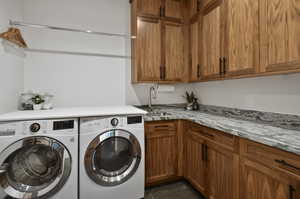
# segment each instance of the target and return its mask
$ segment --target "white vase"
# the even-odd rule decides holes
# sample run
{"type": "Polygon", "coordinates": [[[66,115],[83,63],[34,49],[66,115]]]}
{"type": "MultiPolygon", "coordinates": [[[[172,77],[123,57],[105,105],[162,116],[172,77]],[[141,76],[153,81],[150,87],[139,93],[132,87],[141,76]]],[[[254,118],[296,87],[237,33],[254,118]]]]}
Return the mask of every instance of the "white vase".
{"type": "Polygon", "coordinates": [[[42,104],[34,104],[33,107],[34,110],[41,110],[42,108],[42,104]]]}

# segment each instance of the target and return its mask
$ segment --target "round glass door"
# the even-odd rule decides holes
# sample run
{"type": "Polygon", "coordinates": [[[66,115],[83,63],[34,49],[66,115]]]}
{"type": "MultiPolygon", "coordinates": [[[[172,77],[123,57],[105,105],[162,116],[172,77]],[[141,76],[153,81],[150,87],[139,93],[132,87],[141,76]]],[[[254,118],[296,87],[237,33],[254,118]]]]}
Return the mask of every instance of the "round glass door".
{"type": "Polygon", "coordinates": [[[141,150],[140,145],[137,140],[135,136],[128,132],[123,130],[112,130],[104,133],[98,136],[90,143],[85,155],[85,165],[86,171],[90,178],[95,182],[100,185],[107,186],[113,186],[121,184],[129,179],[137,170],[140,163],[141,157],[141,150]]]}
{"type": "Polygon", "coordinates": [[[66,182],[71,172],[71,156],[69,152],[62,143],[54,139],[46,137],[30,137],[17,141],[0,153],[0,185],[6,194],[14,198],[32,198],[49,197],[58,192],[66,182]]]}

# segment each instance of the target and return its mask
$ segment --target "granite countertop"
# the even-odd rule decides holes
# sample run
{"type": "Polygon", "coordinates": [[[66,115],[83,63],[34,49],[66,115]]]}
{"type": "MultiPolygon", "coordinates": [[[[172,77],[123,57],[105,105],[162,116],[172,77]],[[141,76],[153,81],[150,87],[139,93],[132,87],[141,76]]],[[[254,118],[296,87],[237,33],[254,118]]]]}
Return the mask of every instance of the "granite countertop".
{"type": "Polygon", "coordinates": [[[172,107],[167,107],[162,106],[156,107],[154,109],[155,114],[148,114],[144,116],[145,121],[173,120],[178,119],[183,119],[192,121],[201,125],[215,129],[237,136],[270,146],[277,148],[300,155],[300,131],[298,130],[285,129],[283,128],[273,126],[269,124],[263,124],[259,122],[250,121],[239,119],[232,118],[227,116],[222,116],[204,112],[202,111],[187,111],[182,108],[172,107]],[[163,113],[166,115],[160,114],[158,113],[163,113]]]}

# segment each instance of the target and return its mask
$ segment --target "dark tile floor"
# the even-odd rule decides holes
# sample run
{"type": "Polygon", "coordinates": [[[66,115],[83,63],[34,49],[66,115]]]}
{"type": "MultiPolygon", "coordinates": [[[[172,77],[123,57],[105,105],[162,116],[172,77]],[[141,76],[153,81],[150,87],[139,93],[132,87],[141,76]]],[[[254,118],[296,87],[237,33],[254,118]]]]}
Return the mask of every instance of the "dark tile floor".
{"type": "Polygon", "coordinates": [[[145,199],[205,199],[205,198],[192,188],[191,185],[186,182],[182,181],[183,182],[178,182],[171,184],[164,185],[146,189],[145,199]]]}

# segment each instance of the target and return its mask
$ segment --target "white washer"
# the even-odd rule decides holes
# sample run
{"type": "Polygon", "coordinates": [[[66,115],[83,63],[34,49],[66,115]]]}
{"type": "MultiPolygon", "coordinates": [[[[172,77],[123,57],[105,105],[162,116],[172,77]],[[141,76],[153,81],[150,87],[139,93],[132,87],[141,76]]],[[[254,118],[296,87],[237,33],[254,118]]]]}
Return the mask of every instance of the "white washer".
{"type": "Polygon", "coordinates": [[[63,120],[59,119],[57,120],[42,120],[30,121],[0,122],[0,198],[46,198],[57,199],[78,198],[78,119],[67,119],[63,120]]]}
{"type": "Polygon", "coordinates": [[[80,198],[97,199],[139,199],[144,198],[144,183],[145,179],[144,160],[144,124],[143,117],[139,115],[135,116],[127,116],[84,118],[80,119],[80,136],[79,169],[80,180],[79,185],[80,189],[80,198]]]}

